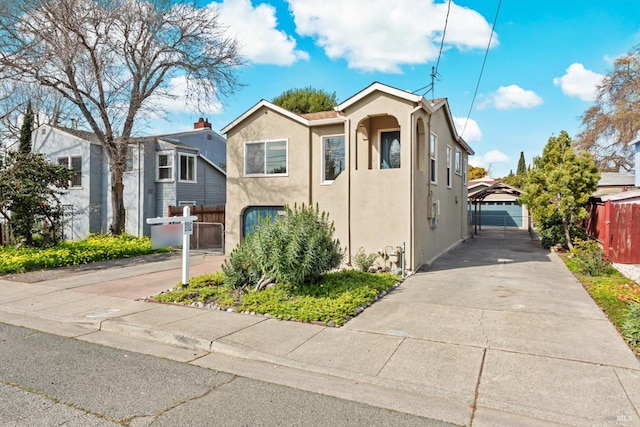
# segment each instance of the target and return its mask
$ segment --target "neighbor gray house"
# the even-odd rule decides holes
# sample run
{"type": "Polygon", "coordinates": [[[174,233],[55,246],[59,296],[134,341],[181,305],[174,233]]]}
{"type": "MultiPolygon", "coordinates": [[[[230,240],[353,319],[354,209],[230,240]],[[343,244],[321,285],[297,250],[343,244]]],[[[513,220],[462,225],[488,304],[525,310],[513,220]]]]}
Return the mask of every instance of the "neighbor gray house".
{"type": "MultiPolygon", "coordinates": [[[[150,226],[145,222],[149,218],[166,216],[168,206],[200,205],[218,205],[226,203],[226,173],[224,169],[226,158],[226,140],[211,129],[211,124],[202,120],[195,123],[192,131],[160,136],[152,136],[132,139],[129,146],[124,177],[125,229],[126,233],[138,236],[150,234],[150,226]]],[[[33,132],[33,151],[43,153],[50,162],[64,165],[78,172],[61,198],[65,211],[65,239],[84,239],[91,233],[108,233],[112,217],[111,196],[111,182],[108,163],[105,151],[93,133],[75,129],[44,125],[33,132]]]]}

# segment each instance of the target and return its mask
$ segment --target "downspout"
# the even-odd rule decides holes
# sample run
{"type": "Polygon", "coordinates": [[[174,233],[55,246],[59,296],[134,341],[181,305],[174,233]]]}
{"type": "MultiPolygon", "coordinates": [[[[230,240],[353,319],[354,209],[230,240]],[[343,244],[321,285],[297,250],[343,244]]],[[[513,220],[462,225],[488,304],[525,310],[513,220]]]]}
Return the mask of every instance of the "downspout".
{"type": "Polygon", "coordinates": [[[313,172],[313,153],[312,155],[313,147],[313,137],[311,127],[308,127],[308,148],[309,146],[308,161],[309,168],[308,175],[308,203],[309,207],[313,207],[313,194],[312,196],[313,188],[313,180],[312,176],[313,172]]]}
{"type": "MultiPolygon", "coordinates": [[[[416,124],[415,113],[421,109],[420,104],[411,111],[410,118],[410,130],[409,134],[410,148],[410,211],[410,226],[409,245],[410,251],[409,264],[413,272],[415,265],[415,225],[414,221],[415,217],[415,180],[414,159],[417,148],[418,140],[417,142],[418,133],[415,128],[416,124]]],[[[403,275],[404,277],[406,265],[403,268],[403,275]]]]}
{"type": "MultiPolygon", "coordinates": [[[[352,164],[355,168],[355,164],[352,163],[351,152],[351,120],[347,118],[345,120],[345,133],[346,137],[345,144],[347,148],[347,160],[349,167],[347,167],[347,181],[348,179],[347,188],[347,237],[348,235],[347,248],[348,264],[351,265],[352,248],[351,247],[351,185],[351,176],[352,164]]],[[[357,137],[355,139],[357,142],[357,137]]]]}
{"type": "Polygon", "coordinates": [[[142,179],[141,156],[141,144],[139,139],[138,142],[138,162],[138,168],[137,172],[138,176],[138,231],[138,237],[142,237],[143,233],[144,211],[143,213],[142,205],[144,202],[144,193],[145,192],[141,191],[142,187],[142,179]]]}
{"type": "Polygon", "coordinates": [[[605,219],[604,224],[604,231],[603,248],[604,254],[607,260],[611,260],[610,256],[612,235],[611,237],[611,226],[610,228],[611,220],[611,201],[606,199],[604,206],[604,215],[605,219]]]}

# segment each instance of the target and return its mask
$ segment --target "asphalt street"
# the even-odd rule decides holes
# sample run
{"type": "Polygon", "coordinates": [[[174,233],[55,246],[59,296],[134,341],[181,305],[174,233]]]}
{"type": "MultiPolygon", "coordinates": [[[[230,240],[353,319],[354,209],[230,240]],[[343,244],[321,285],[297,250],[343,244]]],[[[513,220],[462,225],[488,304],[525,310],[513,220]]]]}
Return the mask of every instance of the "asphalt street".
{"type": "Polygon", "coordinates": [[[295,389],[161,358],[126,351],[0,323],[0,425],[7,426],[149,426],[216,426],[421,426],[445,426],[450,424],[315,393],[295,389]]]}

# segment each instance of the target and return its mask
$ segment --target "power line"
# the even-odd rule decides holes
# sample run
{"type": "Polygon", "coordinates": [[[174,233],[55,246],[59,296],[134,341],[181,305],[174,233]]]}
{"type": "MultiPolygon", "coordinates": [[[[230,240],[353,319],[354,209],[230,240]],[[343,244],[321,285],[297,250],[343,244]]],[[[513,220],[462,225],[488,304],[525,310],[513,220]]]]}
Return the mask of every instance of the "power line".
{"type": "Polygon", "coordinates": [[[431,79],[431,83],[418,89],[413,91],[412,93],[418,92],[428,88],[422,96],[424,96],[430,91],[434,90],[434,83],[435,79],[438,75],[438,70],[440,61],[442,54],[446,33],[451,6],[451,0],[449,0],[448,3],[446,16],[445,20],[445,24],[443,29],[440,47],[437,61],[435,67],[432,67],[431,79]]]}
{"type": "Polygon", "coordinates": [[[438,70],[443,48],[448,22],[451,6],[451,0],[449,0],[448,3],[447,11],[445,20],[445,24],[443,30],[440,48],[439,51],[437,62],[435,68],[434,74],[437,75],[438,70]]]}
{"type": "Polygon", "coordinates": [[[463,135],[466,129],[471,113],[478,91],[480,83],[482,77],[488,54],[491,44],[501,5],[502,0],[498,0],[498,5],[494,19],[488,44],[485,53],[479,77],[476,86],[474,94],[465,122],[461,135],[463,135]]]}

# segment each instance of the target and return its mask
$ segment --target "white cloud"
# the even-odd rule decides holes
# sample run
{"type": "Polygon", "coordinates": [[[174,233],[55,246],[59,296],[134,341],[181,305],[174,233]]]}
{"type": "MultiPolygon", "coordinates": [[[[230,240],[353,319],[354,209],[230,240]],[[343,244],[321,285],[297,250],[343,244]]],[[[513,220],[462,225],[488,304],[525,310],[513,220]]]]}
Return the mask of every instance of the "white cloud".
{"type": "Polygon", "coordinates": [[[602,81],[603,75],[587,69],[580,63],[572,63],[566,70],[565,74],[561,77],[557,77],[553,79],[554,84],[560,87],[563,93],[572,97],[577,97],[584,101],[594,101],[597,87],[602,81]]]}
{"type": "Polygon", "coordinates": [[[482,155],[477,155],[470,158],[469,162],[472,166],[481,167],[487,170],[491,176],[495,175],[495,171],[496,167],[502,164],[508,163],[510,161],[509,157],[505,154],[498,150],[491,150],[482,155]]]}
{"type": "Polygon", "coordinates": [[[254,8],[249,0],[225,0],[217,6],[223,23],[229,27],[229,33],[235,37],[240,46],[240,52],[253,63],[260,64],[290,65],[299,60],[305,60],[310,57],[306,52],[296,49],[296,40],[285,32],[277,29],[278,24],[273,6],[263,3],[254,8]]]}
{"type": "Polygon", "coordinates": [[[543,104],[543,99],[533,91],[524,89],[516,85],[510,85],[508,86],[500,86],[495,92],[485,96],[483,101],[478,105],[478,109],[484,109],[492,106],[499,110],[507,110],[519,108],[533,108],[543,104]]]}
{"type": "Polygon", "coordinates": [[[482,141],[482,133],[479,126],[475,120],[461,117],[453,117],[454,123],[459,135],[460,135],[469,143],[482,141]]]}
{"type": "MultiPolygon", "coordinates": [[[[400,73],[402,65],[423,64],[437,59],[447,10],[447,3],[434,4],[433,0],[398,0],[392,4],[387,0],[287,0],[294,18],[297,33],[302,36],[314,37],[330,59],[345,59],[350,68],[373,72],[400,73]]],[[[470,49],[486,49],[492,28],[482,15],[470,8],[459,6],[452,2],[445,39],[445,48],[455,47],[461,50],[470,49]]],[[[498,37],[495,33],[492,40],[492,46],[498,45],[498,37]]]]}

